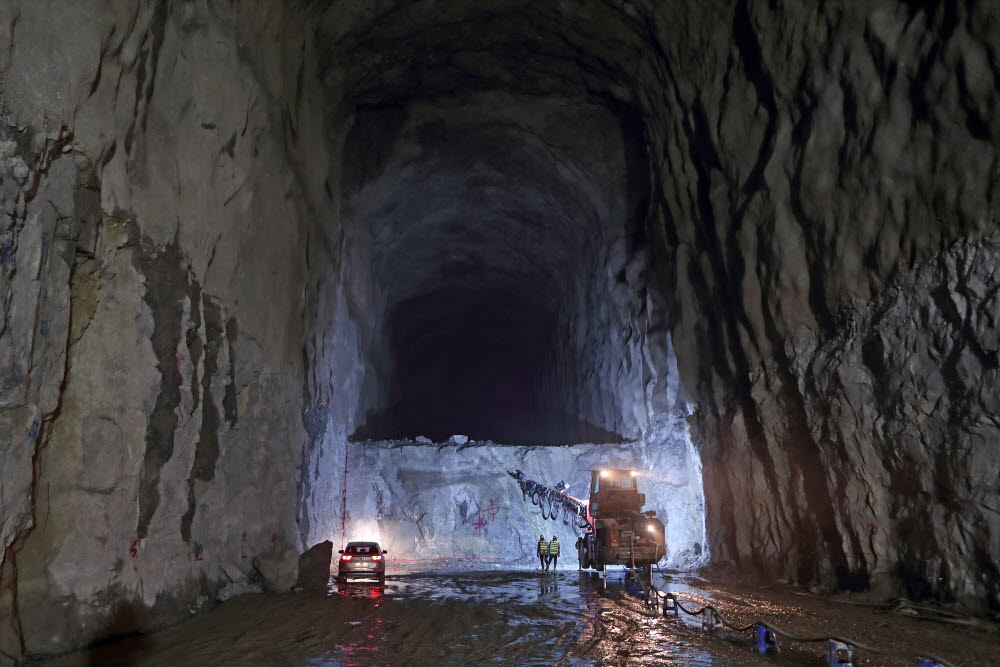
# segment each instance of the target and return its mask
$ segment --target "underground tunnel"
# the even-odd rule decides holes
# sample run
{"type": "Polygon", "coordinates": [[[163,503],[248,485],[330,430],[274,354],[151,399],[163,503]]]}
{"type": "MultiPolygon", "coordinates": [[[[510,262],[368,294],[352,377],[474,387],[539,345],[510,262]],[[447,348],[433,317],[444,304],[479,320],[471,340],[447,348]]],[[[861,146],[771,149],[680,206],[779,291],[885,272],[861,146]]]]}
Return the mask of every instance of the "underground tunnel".
{"type": "MultiPolygon", "coordinates": [[[[894,651],[938,653],[958,664],[989,664],[1000,606],[1000,170],[1000,10],[988,1],[860,3],[446,0],[131,1],[92,7],[45,0],[0,0],[0,381],[0,661],[292,664],[402,663],[767,664],[767,659],[660,617],[656,625],[618,591],[624,551],[601,561],[577,545],[609,539],[606,491],[641,493],[623,526],[634,561],[638,526],[663,533],[645,581],[738,617],[787,622],[808,635],[808,618],[830,614],[822,629],[894,651]],[[377,542],[385,552],[385,586],[336,582],[348,542],[377,542]],[[884,626],[838,602],[887,603],[911,603],[884,626]],[[537,541],[562,542],[558,573],[540,572],[537,541]]],[[[815,664],[807,650],[781,646],[791,664],[815,664]]]]}
{"type": "Polygon", "coordinates": [[[566,444],[622,441],[621,431],[637,429],[620,415],[632,411],[616,382],[629,383],[641,392],[640,360],[628,360],[619,374],[604,372],[600,365],[620,368],[629,343],[643,345],[643,326],[666,328],[664,313],[644,313],[649,292],[644,283],[648,253],[640,228],[649,188],[634,117],[623,121],[605,108],[579,99],[516,98],[495,94],[358,112],[344,145],[344,225],[351,254],[371,252],[370,282],[383,336],[376,336],[376,405],[385,405],[358,433],[376,439],[425,435],[441,442],[455,432],[511,444],[566,444]]]}

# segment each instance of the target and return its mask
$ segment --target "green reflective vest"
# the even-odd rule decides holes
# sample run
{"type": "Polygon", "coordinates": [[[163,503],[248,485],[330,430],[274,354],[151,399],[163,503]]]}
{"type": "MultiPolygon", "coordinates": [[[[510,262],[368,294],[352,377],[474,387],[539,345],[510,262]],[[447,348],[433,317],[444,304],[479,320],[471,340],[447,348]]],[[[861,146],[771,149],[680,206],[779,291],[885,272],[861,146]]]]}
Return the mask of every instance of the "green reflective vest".
{"type": "Polygon", "coordinates": [[[540,539],[538,543],[538,552],[541,556],[548,553],[548,543],[544,539],[540,539]]]}
{"type": "Polygon", "coordinates": [[[548,544],[548,554],[551,555],[558,556],[560,553],[559,543],[557,538],[555,538],[548,544]]]}

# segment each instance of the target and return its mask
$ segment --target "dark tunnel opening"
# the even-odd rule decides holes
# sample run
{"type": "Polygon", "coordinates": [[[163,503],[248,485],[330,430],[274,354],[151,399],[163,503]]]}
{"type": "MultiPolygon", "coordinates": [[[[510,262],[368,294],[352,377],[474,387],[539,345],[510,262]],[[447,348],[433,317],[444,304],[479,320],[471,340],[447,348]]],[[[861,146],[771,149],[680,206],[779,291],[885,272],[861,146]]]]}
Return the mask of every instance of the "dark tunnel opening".
{"type": "Polygon", "coordinates": [[[537,391],[556,326],[557,315],[512,293],[499,290],[443,290],[399,304],[390,314],[387,328],[391,342],[392,371],[388,381],[390,407],[371,417],[355,438],[381,440],[422,435],[438,443],[455,434],[464,434],[474,440],[524,444],[560,444],[621,442],[624,437],[544,405],[537,391]]]}
{"type": "Polygon", "coordinates": [[[424,436],[440,442],[457,433],[478,440],[530,445],[622,442],[628,439],[618,403],[624,389],[598,377],[590,362],[620,364],[622,351],[608,349],[629,326],[629,313],[641,309],[623,287],[646,270],[644,218],[649,180],[637,115],[600,100],[522,97],[495,93],[458,101],[446,99],[360,109],[346,143],[343,185],[348,221],[357,221],[356,244],[371,260],[373,295],[385,335],[374,351],[377,405],[369,406],[353,440],[389,440],[424,436]]]}
{"type": "Polygon", "coordinates": [[[392,404],[398,406],[396,429],[401,432],[419,432],[434,440],[443,440],[453,433],[463,433],[474,439],[509,439],[517,433],[511,425],[528,421],[522,416],[537,404],[532,378],[540,369],[555,326],[553,314],[499,290],[452,290],[446,289],[402,304],[393,311],[389,324],[394,362],[389,391],[392,404]]]}

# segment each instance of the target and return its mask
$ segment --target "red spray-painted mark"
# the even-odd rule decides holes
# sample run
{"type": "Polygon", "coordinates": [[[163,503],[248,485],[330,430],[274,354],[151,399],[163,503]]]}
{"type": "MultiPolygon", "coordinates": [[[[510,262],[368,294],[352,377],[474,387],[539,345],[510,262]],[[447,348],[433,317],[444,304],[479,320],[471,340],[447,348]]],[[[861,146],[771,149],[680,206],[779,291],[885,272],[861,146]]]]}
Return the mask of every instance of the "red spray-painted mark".
{"type": "Polygon", "coordinates": [[[484,511],[489,514],[491,519],[495,519],[496,514],[503,508],[495,504],[494,498],[493,500],[491,497],[489,505],[484,511]]]}
{"type": "Polygon", "coordinates": [[[13,611],[9,610],[1,613],[0,614],[0,622],[5,621],[13,616],[13,611]]]}
{"type": "Polygon", "coordinates": [[[478,512],[476,520],[472,524],[476,531],[477,535],[481,535],[484,528],[490,521],[495,520],[496,516],[503,507],[496,504],[495,500],[491,498],[488,506],[478,512]]]}
{"type": "Polygon", "coordinates": [[[344,548],[346,537],[346,515],[347,493],[348,460],[348,452],[347,445],[345,445],[345,459],[343,483],[342,510],[342,538],[341,549],[344,548]]]}
{"type": "Polygon", "coordinates": [[[243,531],[241,541],[241,559],[246,561],[246,546],[247,538],[246,531],[243,531]]]}
{"type": "Polygon", "coordinates": [[[204,561],[204,550],[201,544],[196,542],[194,546],[194,553],[195,561],[204,561]]]}

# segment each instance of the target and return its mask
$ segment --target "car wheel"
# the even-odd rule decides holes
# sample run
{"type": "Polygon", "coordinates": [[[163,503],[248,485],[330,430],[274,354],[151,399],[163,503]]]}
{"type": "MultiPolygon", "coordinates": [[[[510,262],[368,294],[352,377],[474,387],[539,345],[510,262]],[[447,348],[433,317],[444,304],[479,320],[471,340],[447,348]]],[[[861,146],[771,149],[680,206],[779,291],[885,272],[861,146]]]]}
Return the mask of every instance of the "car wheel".
{"type": "Polygon", "coordinates": [[[385,574],[383,571],[379,576],[378,580],[380,585],[384,586],[385,584],[385,574]]]}

